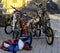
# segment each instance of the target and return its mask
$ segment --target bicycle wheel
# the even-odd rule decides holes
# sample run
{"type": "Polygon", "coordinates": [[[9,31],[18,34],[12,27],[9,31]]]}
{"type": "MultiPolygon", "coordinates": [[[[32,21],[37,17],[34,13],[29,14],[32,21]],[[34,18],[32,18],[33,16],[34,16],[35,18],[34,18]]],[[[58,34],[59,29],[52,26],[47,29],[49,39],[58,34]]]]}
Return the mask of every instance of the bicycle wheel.
{"type": "Polygon", "coordinates": [[[37,29],[36,32],[36,37],[40,37],[41,35],[41,30],[37,29]]]}
{"type": "Polygon", "coordinates": [[[13,38],[17,39],[19,37],[19,33],[21,30],[20,24],[18,20],[15,24],[15,27],[13,33],[13,38]]]}
{"type": "Polygon", "coordinates": [[[32,37],[35,37],[36,33],[36,32],[33,28],[31,32],[32,37]]]}
{"type": "Polygon", "coordinates": [[[13,37],[11,38],[16,39],[18,38],[19,32],[17,31],[13,31],[13,37]]]}
{"type": "Polygon", "coordinates": [[[42,23],[38,22],[36,24],[36,37],[40,37],[41,35],[41,24],[42,23]]]}
{"type": "Polygon", "coordinates": [[[48,45],[52,45],[54,40],[54,36],[52,28],[48,27],[48,29],[46,31],[46,40],[48,44],[48,45]]]}
{"type": "Polygon", "coordinates": [[[4,30],[6,34],[11,34],[12,32],[12,26],[10,26],[6,24],[5,27],[5,29],[4,30]]]}

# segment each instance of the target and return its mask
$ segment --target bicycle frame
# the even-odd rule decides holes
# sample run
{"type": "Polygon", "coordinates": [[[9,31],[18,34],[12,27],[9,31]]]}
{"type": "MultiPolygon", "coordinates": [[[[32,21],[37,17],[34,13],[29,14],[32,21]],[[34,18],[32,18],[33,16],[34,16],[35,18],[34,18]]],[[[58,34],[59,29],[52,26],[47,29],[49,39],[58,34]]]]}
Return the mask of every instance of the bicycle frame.
{"type": "Polygon", "coordinates": [[[16,14],[13,14],[12,26],[12,30],[14,31],[15,25],[16,21],[17,23],[16,14]]]}

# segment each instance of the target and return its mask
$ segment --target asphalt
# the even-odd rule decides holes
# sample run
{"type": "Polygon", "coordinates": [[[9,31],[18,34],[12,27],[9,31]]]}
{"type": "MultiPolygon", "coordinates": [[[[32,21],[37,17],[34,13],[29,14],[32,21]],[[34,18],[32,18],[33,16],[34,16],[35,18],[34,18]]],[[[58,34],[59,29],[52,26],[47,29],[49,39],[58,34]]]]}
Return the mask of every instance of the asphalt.
{"type": "MultiPolygon", "coordinates": [[[[33,39],[32,46],[32,50],[30,51],[23,50],[19,51],[16,52],[19,53],[60,53],[60,37],[56,38],[55,37],[53,45],[48,45],[44,37],[44,39],[33,39]]],[[[5,28],[0,28],[0,46],[4,40],[11,39],[12,35],[9,35],[5,34],[4,29],[5,28]]],[[[12,53],[10,52],[4,51],[0,49],[0,53],[12,53]]]]}

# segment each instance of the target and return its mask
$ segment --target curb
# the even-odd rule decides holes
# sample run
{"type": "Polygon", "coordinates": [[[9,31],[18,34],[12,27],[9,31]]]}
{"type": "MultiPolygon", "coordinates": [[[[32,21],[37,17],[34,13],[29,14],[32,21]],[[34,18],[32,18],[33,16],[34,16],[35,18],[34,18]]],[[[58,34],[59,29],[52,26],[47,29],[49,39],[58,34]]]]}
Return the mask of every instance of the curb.
{"type": "Polygon", "coordinates": [[[52,19],[60,19],[59,16],[58,17],[55,13],[54,15],[50,14],[49,13],[49,17],[52,19]]]}

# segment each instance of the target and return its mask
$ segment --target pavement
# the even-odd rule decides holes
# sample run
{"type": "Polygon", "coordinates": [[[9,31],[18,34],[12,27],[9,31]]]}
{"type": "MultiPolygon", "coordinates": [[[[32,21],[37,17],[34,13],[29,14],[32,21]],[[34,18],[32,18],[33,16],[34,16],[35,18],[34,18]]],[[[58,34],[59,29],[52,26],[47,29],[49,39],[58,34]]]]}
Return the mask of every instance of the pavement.
{"type": "Polygon", "coordinates": [[[50,23],[51,21],[51,26],[54,31],[55,37],[60,37],[60,14],[53,14],[55,15],[49,14],[49,16],[51,20],[50,23]]]}
{"type": "MultiPolygon", "coordinates": [[[[33,39],[32,46],[32,50],[30,51],[23,50],[19,51],[16,52],[19,53],[60,53],[60,29],[59,31],[60,27],[60,17],[59,19],[60,15],[58,14],[59,15],[55,14],[53,15],[49,14],[49,15],[51,19],[51,27],[53,28],[55,37],[56,37],[58,38],[54,38],[54,42],[53,45],[48,45],[46,42],[45,38],[43,39],[33,39]]],[[[0,46],[4,40],[11,39],[12,35],[12,34],[9,35],[5,34],[4,29],[5,28],[0,28],[0,46]]],[[[12,52],[7,52],[0,49],[0,53],[10,53],[12,52]]]]}

